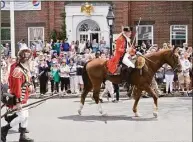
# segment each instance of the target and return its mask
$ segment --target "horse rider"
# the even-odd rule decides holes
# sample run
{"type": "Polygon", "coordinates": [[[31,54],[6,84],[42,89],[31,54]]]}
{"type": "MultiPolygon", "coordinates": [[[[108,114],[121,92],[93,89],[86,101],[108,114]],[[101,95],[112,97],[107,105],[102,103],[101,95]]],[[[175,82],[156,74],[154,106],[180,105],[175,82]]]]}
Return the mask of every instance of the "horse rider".
{"type": "Polygon", "coordinates": [[[107,62],[107,66],[109,71],[111,74],[115,74],[115,73],[117,70],[117,68],[120,62],[121,62],[127,66],[128,68],[133,67],[131,68],[135,68],[135,66],[131,61],[132,56],[134,56],[136,51],[135,50],[132,46],[131,40],[130,38],[132,34],[132,32],[131,27],[124,27],[122,31],[119,35],[116,41],[116,46],[115,53],[114,57],[113,57],[107,62]]]}
{"type": "Polygon", "coordinates": [[[31,76],[29,66],[29,59],[31,58],[32,54],[31,50],[26,46],[27,47],[21,47],[19,52],[18,53],[18,63],[15,67],[10,75],[9,80],[10,94],[14,95],[16,98],[16,104],[11,104],[13,105],[7,106],[11,109],[15,109],[16,107],[17,111],[16,112],[17,116],[6,125],[2,127],[1,128],[1,140],[4,142],[6,142],[6,137],[8,133],[9,130],[20,123],[21,123],[21,128],[19,142],[33,142],[34,140],[27,137],[25,133],[26,133],[26,129],[28,122],[28,111],[26,108],[25,110],[23,109],[22,108],[23,105],[27,104],[30,93],[31,92],[34,90],[31,82],[31,76]]]}

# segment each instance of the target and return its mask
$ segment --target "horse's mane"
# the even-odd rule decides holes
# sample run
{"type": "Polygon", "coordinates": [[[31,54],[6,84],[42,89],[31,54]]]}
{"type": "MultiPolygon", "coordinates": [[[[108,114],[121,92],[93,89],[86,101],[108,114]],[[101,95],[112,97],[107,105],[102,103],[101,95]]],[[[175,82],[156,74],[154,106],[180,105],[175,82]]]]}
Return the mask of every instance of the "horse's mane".
{"type": "Polygon", "coordinates": [[[161,56],[165,53],[169,51],[171,51],[171,49],[162,49],[164,50],[159,50],[159,51],[147,54],[143,55],[148,58],[149,58],[153,56],[161,56]]]}

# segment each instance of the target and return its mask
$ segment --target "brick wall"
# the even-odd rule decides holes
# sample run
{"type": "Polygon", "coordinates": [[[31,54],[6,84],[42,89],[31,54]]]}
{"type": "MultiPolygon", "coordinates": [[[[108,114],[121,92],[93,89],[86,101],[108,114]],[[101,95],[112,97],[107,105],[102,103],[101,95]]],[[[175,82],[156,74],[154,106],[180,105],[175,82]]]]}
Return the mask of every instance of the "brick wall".
{"type": "MultiPolygon", "coordinates": [[[[138,21],[140,16],[142,18],[142,22],[147,21],[154,21],[154,42],[161,46],[163,42],[168,42],[170,39],[170,27],[171,23],[180,24],[184,24],[188,25],[188,44],[192,47],[192,12],[193,2],[177,2],[173,1],[147,2],[122,2],[116,1],[118,2],[113,2],[114,6],[115,22],[114,29],[114,33],[121,33],[121,26],[129,25],[130,26],[134,26],[136,21],[138,21]]],[[[45,39],[49,39],[50,33],[53,29],[60,31],[62,23],[62,18],[60,15],[64,10],[64,2],[53,2],[42,2],[42,9],[39,11],[15,11],[15,26],[16,42],[23,38],[27,40],[28,38],[28,28],[30,25],[35,26],[43,26],[45,29],[45,39]]],[[[8,27],[10,22],[9,15],[9,11],[2,11],[2,25],[7,25],[8,27]]]]}
{"type": "MultiPolygon", "coordinates": [[[[53,29],[57,29],[55,30],[60,31],[62,22],[62,18],[60,15],[61,11],[62,13],[64,9],[64,2],[42,2],[41,10],[39,11],[15,11],[15,31],[16,43],[20,40],[24,38],[26,41],[27,44],[28,42],[28,27],[36,27],[41,26],[39,27],[44,27],[44,33],[45,39],[49,39],[50,37],[50,33],[53,29]]],[[[9,11],[2,11],[2,22],[1,20],[2,26],[10,26],[10,15],[9,11]]]]}
{"type": "Polygon", "coordinates": [[[128,25],[128,17],[129,19],[128,15],[129,11],[129,7],[128,2],[120,2],[116,1],[118,2],[113,2],[114,7],[113,11],[115,15],[115,18],[113,32],[116,33],[120,33],[121,31],[121,27],[127,25],[128,25]]]}
{"type": "Polygon", "coordinates": [[[156,2],[152,2],[148,1],[150,2],[114,2],[115,6],[115,11],[114,9],[116,19],[115,20],[115,26],[114,33],[118,33],[121,32],[121,27],[122,25],[126,25],[135,26],[136,21],[138,21],[140,16],[142,18],[142,22],[144,21],[148,22],[149,21],[154,22],[154,43],[159,44],[157,45],[162,46],[163,42],[168,42],[170,39],[170,26],[172,23],[175,24],[181,24],[188,25],[188,43],[191,47],[192,45],[192,16],[193,2],[178,2],[172,1],[168,2],[164,1],[156,2]],[[127,18],[124,16],[128,15],[128,17],[127,18]]]}
{"type": "Polygon", "coordinates": [[[56,31],[61,31],[61,27],[63,23],[62,24],[63,20],[61,17],[61,13],[65,12],[64,11],[64,5],[65,7],[64,2],[55,2],[55,23],[54,28],[55,26],[56,31]]]}

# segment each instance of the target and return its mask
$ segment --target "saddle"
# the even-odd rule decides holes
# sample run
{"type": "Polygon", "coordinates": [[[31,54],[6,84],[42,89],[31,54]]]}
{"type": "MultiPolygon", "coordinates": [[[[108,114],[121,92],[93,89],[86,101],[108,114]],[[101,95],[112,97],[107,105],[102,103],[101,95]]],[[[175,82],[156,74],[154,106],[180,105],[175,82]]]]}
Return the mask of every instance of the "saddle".
{"type": "Polygon", "coordinates": [[[136,59],[135,64],[135,68],[140,69],[142,69],[144,67],[145,63],[145,58],[141,56],[138,56],[136,59]]]}
{"type": "MultiPolygon", "coordinates": [[[[142,69],[144,67],[145,63],[145,58],[141,56],[136,56],[132,58],[131,61],[135,66],[135,69],[142,69]]],[[[124,71],[125,73],[126,68],[130,70],[126,70],[130,72],[132,72],[130,71],[134,68],[128,67],[120,62],[117,67],[117,69],[115,73],[113,74],[112,74],[109,72],[108,71],[108,75],[121,75],[122,71],[124,71]]]]}

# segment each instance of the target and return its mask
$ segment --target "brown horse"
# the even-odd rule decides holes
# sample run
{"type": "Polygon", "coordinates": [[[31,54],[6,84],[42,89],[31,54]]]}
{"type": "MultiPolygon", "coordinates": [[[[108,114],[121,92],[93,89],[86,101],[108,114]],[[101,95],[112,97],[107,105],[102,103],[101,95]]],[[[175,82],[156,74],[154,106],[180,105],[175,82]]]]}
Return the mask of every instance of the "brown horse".
{"type": "Polygon", "coordinates": [[[144,67],[142,69],[142,74],[141,74],[139,69],[134,69],[130,72],[126,72],[126,73],[121,72],[121,75],[114,76],[108,75],[108,71],[106,65],[107,61],[102,59],[94,59],[89,62],[84,66],[84,70],[82,75],[84,84],[84,89],[82,94],[81,95],[81,103],[78,112],[81,116],[81,111],[83,107],[87,94],[93,89],[93,97],[95,101],[99,108],[99,112],[104,115],[101,105],[99,101],[99,95],[100,91],[101,83],[106,80],[110,80],[112,82],[117,84],[121,83],[123,77],[126,77],[130,84],[134,86],[133,89],[133,96],[135,101],[133,107],[133,113],[134,111],[136,117],[140,115],[139,114],[137,110],[137,107],[142,91],[146,91],[148,93],[152,95],[154,102],[155,108],[153,114],[156,118],[158,114],[158,96],[155,92],[151,87],[151,85],[153,77],[157,71],[162,65],[166,63],[170,65],[173,69],[175,71],[181,71],[181,66],[180,62],[179,57],[176,51],[177,47],[173,49],[162,50],[154,53],[152,53],[144,56],[146,60],[145,63],[144,67]],[[126,76],[129,73],[129,77],[126,76]]]}

